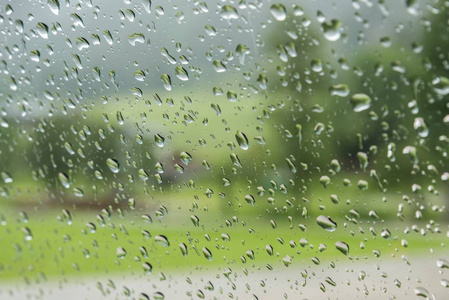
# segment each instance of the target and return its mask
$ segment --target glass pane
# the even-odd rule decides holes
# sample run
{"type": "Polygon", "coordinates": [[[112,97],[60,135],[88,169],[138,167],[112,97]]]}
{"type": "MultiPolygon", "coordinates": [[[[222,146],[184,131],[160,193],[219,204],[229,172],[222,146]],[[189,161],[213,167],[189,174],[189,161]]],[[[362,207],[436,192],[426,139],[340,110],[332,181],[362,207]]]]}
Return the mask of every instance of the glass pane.
{"type": "Polygon", "coordinates": [[[61,0],[23,1],[4,0],[0,5],[0,235],[0,298],[5,299],[123,299],[366,299],[446,299],[449,293],[448,145],[449,101],[449,1],[440,0],[251,1],[61,0]]]}

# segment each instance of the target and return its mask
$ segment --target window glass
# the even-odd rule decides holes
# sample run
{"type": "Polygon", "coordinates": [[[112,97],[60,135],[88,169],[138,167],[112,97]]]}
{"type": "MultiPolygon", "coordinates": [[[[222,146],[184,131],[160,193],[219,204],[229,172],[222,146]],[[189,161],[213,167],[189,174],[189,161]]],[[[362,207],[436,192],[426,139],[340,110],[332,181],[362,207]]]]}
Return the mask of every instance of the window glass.
{"type": "Polygon", "coordinates": [[[342,1],[182,0],[80,0],[1,1],[0,12],[0,299],[291,299],[445,299],[449,296],[448,139],[449,109],[449,2],[445,0],[346,0],[342,1]]]}

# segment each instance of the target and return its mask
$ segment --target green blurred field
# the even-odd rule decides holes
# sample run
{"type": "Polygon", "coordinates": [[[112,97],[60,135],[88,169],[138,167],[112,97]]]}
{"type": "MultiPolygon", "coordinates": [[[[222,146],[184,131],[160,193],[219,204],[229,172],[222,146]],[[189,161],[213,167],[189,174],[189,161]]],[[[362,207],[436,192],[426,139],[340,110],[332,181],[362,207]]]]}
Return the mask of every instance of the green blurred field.
{"type": "MultiPolygon", "coordinates": [[[[318,258],[321,262],[359,260],[376,257],[373,250],[378,250],[381,258],[386,256],[423,255],[433,249],[437,251],[445,249],[447,224],[438,224],[442,232],[432,232],[432,227],[423,237],[419,231],[427,222],[376,221],[362,218],[355,224],[337,216],[338,229],[329,233],[317,225],[315,212],[307,220],[295,214],[291,225],[287,220],[287,215],[282,213],[261,215],[241,213],[237,210],[232,213],[218,210],[206,211],[200,209],[191,213],[186,212],[180,198],[171,202],[168,215],[159,218],[152,213],[153,223],[142,220],[144,209],[124,210],[124,217],[113,211],[110,218],[105,217],[105,225],[101,225],[93,210],[89,211],[78,209],[72,210],[72,225],[68,224],[60,209],[38,207],[27,211],[28,221],[13,207],[3,207],[2,212],[2,224],[0,228],[0,242],[2,247],[0,280],[28,280],[55,279],[61,276],[86,276],[90,274],[110,275],[119,272],[145,273],[142,265],[145,261],[153,265],[152,274],[169,270],[183,272],[193,268],[247,268],[276,269],[285,267],[283,260],[288,255],[291,259],[291,268],[301,268],[311,263],[313,257],[318,258]],[[350,247],[349,257],[343,254],[334,247],[335,241],[345,241],[350,247]],[[155,243],[156,235],[165,235],[171,244],[168,248],[155,243]],[[388,228],[392,234],[389,240],[379,236],[383,228],[388,228]],[[183,256],[179,247],[179,243],[186,243],[188,251],[187,256],[183,256]],[[117,247],[123,247],[127,254],[122,259],[117,256],[117,247]],[[212,260],[206,259],[202,250],[205,246],[213,255],[212,260]],[[194,214],[201,220],[197,228],[189,218],[194,214]],[[274,254],[270,257],[265,248],[268,243],[274,248],[274,254]],[[32,232],[32,239],[26,240],[25,227],[32,232]],[[146,259],[139,249],[143,245],[149,255],[146,259]],[[303,247],[299,244],[303,237],[309,243],[303,247]],[[327,250],[319,252],[320,244],[326,244],[327,250]],[[222,240],[222,233],[229,235],[230,241],[222,240]],[[408,242],[408,248],[400,244],[403,238],[408,242]],[[95,224],[96,230],[92,232],[88,222],[95,224]],[[254,251],[254,259],[247,255],[248,250],[254,251]],[[152,237],[142,235],[142,230],[147,230],[152,237]],[[305,232],[298,227],[299,222],[306,227],[305,232]],[[276,221],[277,227],[273,229],[270,220],[276,221]],[[413,230],[412,224],[417,224],[417,231],[413,230]],[[365,246],[364,250],[359,247],[362,241],[365,246]],[[370,226],[375,230],[376,236],[370,230],[370,226]],[[403,233],[408,226],[410,233],[403,233]],[[293,240],[297,246],[289,244],[293,240]]],[[[251,207],[256,212],[258,207],[251,207]]]]}

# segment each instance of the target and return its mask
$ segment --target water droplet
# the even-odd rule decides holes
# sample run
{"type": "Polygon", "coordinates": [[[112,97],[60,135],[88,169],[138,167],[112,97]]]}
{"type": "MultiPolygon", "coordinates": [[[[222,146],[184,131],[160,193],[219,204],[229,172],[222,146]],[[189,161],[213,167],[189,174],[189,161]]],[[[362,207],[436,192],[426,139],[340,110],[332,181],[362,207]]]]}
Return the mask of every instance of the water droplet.
{"type": "Polygon", "coordinates": [[[146,262],[145,261],[142,265],[143,269],[146,274],[151,274],[152,272],[153,267],[152,266],[150,263],[146,262]]]}
{"type": "Polygon", "coordinates": [[[78,37],[76,41],[77,48],[81,51],[90,47],[90,43],[84,38],[82,37],[78,37]]]}
{"type": "Polygon", "coordinates": [[[419,13],[419,2],[418,4],[417,0],[406,0],[406,8],[408,13],[414,16],[418,15],[419,13]]]}
{"type": "Polygon", "coordinates": [[[232,6],[228,4],[227,4],[222,7],[220,14],[221,17],[226,20],[238,19],[239,17],[238,13],[235,7],[232,6]]]}
{"type": "Polygon", "coordinates": [[[154,137],[156,145],[161,148],[164,147],[165,143],[165,138],[159,134],[155,134],[154,137]]]}
{"type": "Polygon", "coordinates": [[[204,247],[203,246],[202,251],[206,259],[208,259],[210,262],[213,258],[211,251],[208,248],[204,247]]]}
{"type": "Polygon", "coordinates": [[[264,74],[259,74],[257,81],[259,85],[259,86],[262,90],[266,90],[268,86],[268,79],[266,75],[264,74]]]}
{"type": "Polygon", "coordinates": [[[343,253],[343,254],[348,255],[349,253],[349,245],[346,243],[341,241],[337,241],[335,244],[336,249],[343,253]]]}
{"type": "Polygon", "coordinates": [[[245,196],[245,200],[249,205],[254,206],[255,202],[255,198],[251,195],[249,195],[249,194],[245,196]]]}
{"type": "Polygon", "coordinates": [[[287,11],[284,5],[282,4],[274,4],[270,6],[270,11],[273,17],[278,21],[283,21],[286,19],[287,15],[287,11]]]}
{"type": "Polygon", "coordinates": [[[180,160],[181,160],[183,164],[188,165],[192,159],[192,156],[187,152],[181,152],[180,156],[180,160]]]}
{"type": "Polygon", "coordinates": [[[445,259],[438,259],[436,265],[437,263],[437,267],[440,268],[444,268],[449,269],[449,261],[448,261],[445,259]]]}
{"type": "Polygon", "coordinates": [[[391,234],[389,230],[385,228],[381,231],[381,236],[386,239],[390,239],[391,238],[391,234]]]}
{"type": "Polygon", "coordinates": [[[126,255],[127,254],[126,250],[122,247],[117,247],[116,251],[116,255],[119,259],[123,259],[126,255]]]}
{"type": "Polygon", "coordinates": [[[218,73],[221,73],[226,71],[226,66],[219,60],[214,60],[213,62],[213,66],[214,70],[218,73]]]}
{"type": "Polygon", "coordinates": [[[187,247],[185,243],[181,243],[180,242],[179,247],[183,256],[186,257],[187,257],[188,253],[188,251],[187,247]]]}
{"type": "Polygon", "coordinates": [[[145,43],[145,36],[141,33],[134,33],[130,35],[129,34],[128,39],[129,43],[133,46],[135,46],[137,42],[138,43],[145,43]]]}
{"type": "Polygon", "coordinates": [[[159,245],[163,246],[164,247],[169,247],[170,245],[168,238],[164,235],[156,235],[154,238],[155,242],[159,245]]]}
{"type": "Polygon", "coordinates": [[[190,218],[193,223],[195,227],[199,227],[199,222],[200,222],[199,218],[195,215],[191,215],[190,218]]]}
{"type": "Polygon", "coordinates": [[[25,240],[28,241],[29,241],[33,239],[33,235],[31,231],[28,227],[23,227],[22,230],[23,234],[24,232],[25,240]]]}
{"type": "Polygon", "coordinates": [[[360,112],[369,109],[371,105],[371,99],[368,95],[361,93],[357,93],[359,94],[355,94],[351,97],[350,102],[355,112],[360,112]]]}
{"type": "Polygon", "coordinates": [[[330,86],[329,90],[331,96],[345,97],[349,95],[350,91],[349,87],[345,84],[334,84],[336,85],[331,85],[331,88],[330,86]]]}
{"type": "Polygon", "coordinates": [[[325,280],[328,284],[332,286],[336,286],[336,282],[331,279],[330,277],[326,277],[325,280]]]}
{"type": "Polygon", "coordinates": [[[449,79],[445,77],[439,77],[432,81],[434,91],[440,95],[444,96],[449,94],[449,79]]]}
{"type": "Polygon", "coordinates": [[[140,81],[144,81],[146,77],[146,75],[144,71],[142,70],[137,70],[136,72],[135,70],[134,76],[136,80],[140,81]]]}
{"type": "Polygon", "coordinates": [[[206,33],[210,36],[215,36],[217,33],[216,29],[212,26],[210,25],[206,25],[205,28],[206,33]]]}
{"type": "Polygon", "coordinates": [[[321,26],[324,34],[325,38],[330,41],[336,41],[340,38],[341,34],[341,23],[339,20],[333,19],[329,22],[323,22],[321,26]]]}
{"type": "Polygon", "coordinates": [[[292,264],[292,258],[288,255],[286,255],[282,260],[285,266],[288,267],[292,264]]]}
{"type": "Polygon", "coordinates": [[[246,55],[250,54],[250,50],[246,45],[242,44],[238,44],[236,48],[236,51],[237,55],[239,58],[240,63],[243,65],[245,64],[245,59],[246,55]]]}
{"type": "Polygon", "coordinates": [[[418,287],[414,288],[415,295],[418,296],[428,299],[432,299],[431,296],[431,295],[428,290],[422,287],[418,287]]]}
{"type": "Polygon", "coordinates": [[[106,161],[107,165],[112,172],[114,173],[118,173],[120,169],[119,166],[119,162],[117,160],[110,158],[109,157],[106,161]]]}
{"type": "Polygon", "coordinates": [[[232,163],[236,166],[241,168],[242,166],[242,165],[239,158],[238,157],[235,153],[231,153],[230,156],[232,163]]]}
{"type": "Polygon", "coordinates": [[[175,71],[177,78],[183,81],[185,81],[189,80],[189,77],[187,72],[183,67],[179,66],[178,65],[175,69],[175,71]]]}
{"type": "Polygon", "coordinates": [[[414,119],[414,123],[413,124],[414,128],[417,132],[420,137],[427,137],[429,133],[429,130],[426,123],[423,118],[419,117],[418,117],[414,119]]]}
{"type": "Polygon", "coordinates": [[[235,135],[235,137],[241,149],[246,150],[248,150],[249,146],[249,142],[245,134],[242,132],[238,130],[235,135]]]}
{"type": "Polygon", "coordinates": [[[334,222],[330,217],[322,215],[321,215],[317,217],[317,224],[321,227],[327,231],[332,232],[336,230],[337,228],[337,223],[334,222]]]}
{"type": "Polygon", "coordinates": [[[324,188],[328,188],[326,187],[330,184],[331,180],[328,176],[325,175],[320,177],[320,182],[323,186],[324,188]]]}
{"type": "Polygon", "coordinates": [[[45,23],[39,22],[36,26],[37,33],[43,38],[46,39],[48,39],[48,33],[49,29],[47,25],[45,23]]]}
{"type": "Polygon", "coordinates": [[[161,77],[161,79],[163,83],[164,88],[168,91],[171,91],[172,87],[171,83],[171,79],[169,75],[167,74],[162,74],[161,77]]]}
{"type": "Polygon", "coordinates": [[[144,169],[139,169],[138,171],[138,175],[141,180],[146,181],[149,179],[149,175],[148,174],[144,169]]]}

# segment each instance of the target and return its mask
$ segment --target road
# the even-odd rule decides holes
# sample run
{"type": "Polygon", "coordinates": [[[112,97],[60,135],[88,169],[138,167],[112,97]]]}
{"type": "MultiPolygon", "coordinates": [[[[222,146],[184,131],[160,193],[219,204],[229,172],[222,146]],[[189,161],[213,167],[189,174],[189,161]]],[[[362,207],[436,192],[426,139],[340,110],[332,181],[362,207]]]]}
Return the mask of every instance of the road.
{"type": "Polygon", "coordinates": [[[428,299],[449,299],[449,289],[441,284],[441,280],[449,280],[449,269],[438,268],[437,259],[429,256],[429,258],[423,257],[408,258],[408,263],[399,257],[398,258],[335,261],[335,268],[328,263],[314,264],[305,264],[304,268],[283,267],[278,270],[254,267],[248,263],[248,271],[247,276],[241,269],[229,271],[224,268],[213,270],[192,270],[182,273],[178,271],[167,272],[163,280],[160,274],[114,274],[109,277],[104,276],[75,278],[71,277],[55,282],[34,283],[27,285],[23,283],[6,282],[0,283],[0,299],[144,299],[142,292],[151,299],[222,299],[384,299],[425,299],[424,293],[428,292],[428,299]],[[416,295],[416,288],[421,288],[422,296],[416,295]],[[303,274],[307,273],[305,284],[303,274]]]}

